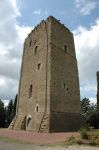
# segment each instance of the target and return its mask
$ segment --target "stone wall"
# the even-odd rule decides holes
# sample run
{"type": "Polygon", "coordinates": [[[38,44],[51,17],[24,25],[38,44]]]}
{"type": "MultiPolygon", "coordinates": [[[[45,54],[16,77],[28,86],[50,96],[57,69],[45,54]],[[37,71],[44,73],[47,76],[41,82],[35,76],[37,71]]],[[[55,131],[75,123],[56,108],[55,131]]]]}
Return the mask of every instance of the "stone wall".
{"type": "Polygon", "coordinates": [[[79,128],[80,124],[80,99],[79,82],[77,64],[77,62],[75,54],[75,49],[74,45],[73,34],[66,28],[61,24],[55,20],[52,20],[51,25],[51,72],[50,95],[51,93],[50,102],[50,106],[51,118],[50,122],[51,126],[50,130],[54,131],[54,127],[55,129],[55,131],[66,131],[75,130],[79,128]]]}
{"type": "Polygon", "coordinates": [[[38,130],[44,114],[46,108],[47,113],[51,112],[50,111],[50,104],[49,106],[50,98],[50,81],[49,83],[50,77],[50,45],[49,47],[50,41],[50,20],[45,21],[47,22],[44,21],[40,24],[32,31],[31,32],[26,39],[24,45],[23,62],[20,80],[19,93],[20,93],[19,97],[18,110],[18,115],[15,126],[15,129],[20,128],[22,121],[22,119],[26,116],[31,115],[31,120],[27,128],[27,130],[33,130],[37,132],[38,130]],[[32,86],[32,95],[33,96],[29,97],[29,91],[31,84],[32,86]],[[19,122],[20,118],[22,118],[20,122],[21,123],[16,123],[19,122]],[[24,116],[23,117],[19,117],[22,116],[24,116]],[[47,102],[48,100],[48,104],[47,102]]]}

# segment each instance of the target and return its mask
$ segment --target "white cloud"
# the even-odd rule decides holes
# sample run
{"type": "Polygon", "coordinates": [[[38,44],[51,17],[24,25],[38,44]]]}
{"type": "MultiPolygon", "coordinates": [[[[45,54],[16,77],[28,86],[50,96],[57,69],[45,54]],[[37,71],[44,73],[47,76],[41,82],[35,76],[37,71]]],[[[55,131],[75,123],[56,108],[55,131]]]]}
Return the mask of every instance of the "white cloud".
{"type": "Polygon", "coordinates": [[[21,16],[21,13],[20,13],[18,8],[16,4],[16,0],[9,0],[11,4],[15,14],[18,16],[21,16]]]}
{"type": "Polygon", "coordinates": [[[92,11],[96,8],[99,3],[99,2],[88,0],[75,0],[76,8],[78,8],[81,14],[83,15],[87,15],[91,14],[92,11]]]}
{"type": "Polygon", "coordinates": [[[38,15],[42,14],[41,13],[41,9],[37,9],[39,10],[35,10],[34,9],[33,14],[38,15]]]}
{"type": "Polygon", "coordinates": [[[98,71],[99,69],[99,19],[97,19],[94,25],[91,26],[90,29],[88,29],[84,27],[81,26],[76,30],[74,32],[75,46],[77,55],[79,71],[80,81],[81,89],[82,93],[94,94],[92,95],[96,96],[96,78],[96,71],[98,71]]]}
{"type": "Polygon", "coordinates": [[[25,36],[26,38],[29,32],[30,34],[30,32],[33,28],[34,27],[24,26],[20,26],[16,25],[17,32],[20,39],[20,44],[22,44],[25,38],[25,36]]]}
{"type": "Polygon", "coordinates": [[[4,106],[7,107],[9,103],[9,100],[3,100],[4,106]]]}
{"type": "Polygon", "coordinates": [[[90,97],[89,99],[91,104],[96,104],[97,103],[97,99],[93,97],[90,97]]]}
{"type": "Polygon", "coordinates": [[[4,1],[0,1],[0,21],[1,19],[0,26],[0,98],[3,99],[9,99],[14,98],[15,94],[16,95],[18,87],[19,76],[21,59],[23,47],[23,43],[24,39],[30,31],[31,29],[31,27],[19,26],[17,21],[17,17],[21,16],[21,15],[16,3],[16,0],[2,0],[4,1]]]}
{"type": "Polygon", "coordinates": [[[97,85],[91,84],[91,85],[88,83],[86,83],[86,85],[81,86],[81,90],[85,92],[87,91],[88,92],[96,92],[97,88],[97,85]]]}

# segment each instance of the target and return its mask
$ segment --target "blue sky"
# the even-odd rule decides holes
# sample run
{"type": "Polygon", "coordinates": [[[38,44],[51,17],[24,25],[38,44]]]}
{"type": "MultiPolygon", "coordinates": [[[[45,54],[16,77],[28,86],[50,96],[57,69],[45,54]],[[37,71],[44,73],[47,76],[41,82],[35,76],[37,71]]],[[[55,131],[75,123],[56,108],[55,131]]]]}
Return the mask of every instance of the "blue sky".
{"type": "Polygon", "coordinates": [[[50,15],[56,17],[62,23],[70,29],[74,34],[75,46],[78,63],[80,83],[81,98],[86,97],[90,98],[91,102],[96,102],[97,83],[96,82],[96,71],[99,70],[99,13],[99,0],[4,0],[0,2],[0,7],[1,5],[0,14],[0,70],[0,98],[6,101],[14,97],[18,90],[18,85],[20,73],[21,60],[22,56],[23,44],[25,38],[32,28],[38,24],[42,19],[46,19],[50,15]]]}
{"type": "Polygon", "coordinates": [[[47,16],[52,15],[58,19],[62,20],[60,21],[62,22],[71,29],[73,30],[74,29],[78,26],[81,25],[83,25],[87,27],[90,27],[90,24],[95,21],[95,18],[98,18],[99,10],[98,0],[78,0],[80,1],[72,0],[52,0],[22,0],[24,1],[19,1],[18,3],[20,6],[20,11],[22,15],[22,17],[19,17],[18,20],[21,24],[28,25],[35,25],[41,21],[39,20],[45,19],[47,16]],[[89,10],[87,13],[86,6],[87,5],[88,9],[89,10]],[[85,8],[85,11],[81,11],[82,7],[83,9],[85,8]],[[91,4],[92,2],[92,5],[96,5],[94,6],[88,5],[89,4],[91,4]],[[79,6],[76,5],[80,4],[79,5],[79,6]],[[84,12],[86,11],[86,13],[84,12]]]}

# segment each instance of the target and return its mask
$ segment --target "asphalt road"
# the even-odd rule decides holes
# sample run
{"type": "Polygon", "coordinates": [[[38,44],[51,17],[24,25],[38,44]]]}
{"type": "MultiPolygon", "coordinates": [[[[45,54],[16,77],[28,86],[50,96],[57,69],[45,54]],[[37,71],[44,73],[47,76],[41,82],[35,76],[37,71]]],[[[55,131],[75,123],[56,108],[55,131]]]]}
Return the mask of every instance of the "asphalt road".
{"type": "Polygon", "coordinates": [[[48,146],[41,146],[33,144],[23,144],[8,142],[4,141],[0,141],[0,150],[79,150],[77,149],[82,150],[99,150],[99,147],[95,147],[85,146],[70,146],[64,147],[56,146],[54,147],[50,146],[52,147],[48,146]]]}

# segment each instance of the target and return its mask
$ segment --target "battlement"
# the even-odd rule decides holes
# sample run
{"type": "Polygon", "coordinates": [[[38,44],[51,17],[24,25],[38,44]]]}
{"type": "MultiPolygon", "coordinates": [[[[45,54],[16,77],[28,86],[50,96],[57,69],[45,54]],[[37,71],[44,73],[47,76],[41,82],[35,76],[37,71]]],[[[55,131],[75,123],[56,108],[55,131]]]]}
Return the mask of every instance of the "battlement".
{"type": "Polygon", "coordinates": [[[26,38],[30,37],[32,33],[36,32],[40,29],[41,29],[44,24],[48,22],[53,21],[55,23],[53,24],[58,23],[60,26],[61,24],[61,27],[71,33],[71,32],[64,24],[60,23],[60,20],[58,20],[52,16],[49,16],[46,20],[42,20],[39,24],[34,27],[35,28],[31,30],[31,31],[26,38]]]}
{"type": "Polygon", "coordinates": [[[71,33],[71,32],[65,25],[60,22],[60,20],[58,20],[52,16],[49,16],[46,21],[49,20],[47,21],[52,20],[55,22],[53,23],[59,23],[57,24],[62,25],[60,26],[66,30],[71,33]]]}

